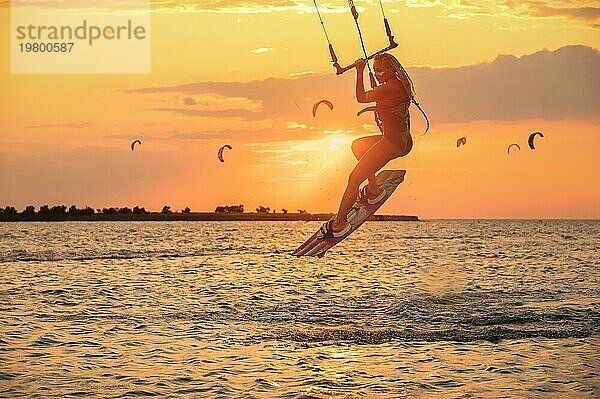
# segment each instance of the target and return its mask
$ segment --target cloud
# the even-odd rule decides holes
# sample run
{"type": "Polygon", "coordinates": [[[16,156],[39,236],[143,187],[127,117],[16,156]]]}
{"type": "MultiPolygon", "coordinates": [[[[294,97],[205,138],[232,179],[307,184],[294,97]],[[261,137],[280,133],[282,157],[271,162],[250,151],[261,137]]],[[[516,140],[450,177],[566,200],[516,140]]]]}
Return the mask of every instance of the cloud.
{"type": "MultiPolygon", "coordinates": [[[[344,101],[348,107],[355,107],[353,100],[353,77],[349,74],[339,78],[332,74],[323,75],[313,74],[306,74],[291,78],[269,78],[264,80],[247,82],[197,82],[173,86],[157,87],[149,87],[127,90],[123,92],[134,95],[151,95],[156,96],[178,94],[184,96],[202,96],[215,99],[202,109],[191,109],[187,107],[168,107],[154,108],[155,111],[169,112],[192,117],[235,118],[250,120],[278,121],[282,123],[292,120],[300,123],[315,122],[310,113],[313,103],[321,99],[326,94],[328,98],[332,98],[344,101]]],[[[343,113],[334,114],[340,124],[347,119],[343,113]]]]}
{"type": "MultiPolygon", "coordinates": [[[[300,13],[315,12],[315,7],[311,1],[284,0],[152,0],[147,3],[151,5],[152,13],[212,13],[235,14],[268,14],[276,12],[296,12],[300,13]]],[[[140,0],[115,0],[108,2],[104,0],[20,0],[19,5],[26,7],[35,7],[79,9],[92,9],[96,11],[110,12],[114,11],[136,9],[140,9],[140,0]]],[[[348,1],[338,0],[336,1],[319,4],[320,13],[348,13],[348,1]]],[[[10,7],[11,0],[0,0],[0,7],[10,7]]]]}
{"type": "MultiPolygon", "coordinates": [[[[533,18],[563,17],[583,21],[596,29],[600,26],[600,10],[595,0],[571,0],[565,5],[565,0],[516,1],[492,2],[484,0],[459,1],[455,0],[407,0],[404,4],[410,8],[441,8],[449,18],[469,19],[479,16],[509,17],[520,18],[526,17],[533,18]]],[[[316,12],[313,3],[309,1],[283,0],[159,0],[151,2],[151,9],[153,13],[216,13],[239,14],[268,14],[276,12],[288,12],[309,13],[316,12]]],[[[107,3],[103,0],[79,0],[45,1],[41,3],[37,0],[21,0],[19,4],[23,6],[42,6],[50,8],[62,8],[91,9],[108,12],[132,9],[138,9],[140,4],[138,0],[123,0],[107,3]]],[[[347,1],[340,0],[321,4],[317,3],[321,13],[348,13],[347,1]]],[[[384,5],[390,13],[400,13],[404,11],[398,7],[400,2],[391,2],[384,5]]],[[[7,0],[0,0],[0,7],[10,7],[11,2],[7,0]]]]}
{"type": "Polygon", "coordinates": [[[151,135],[146,133],[136,132],[132,132],[130,133],[113,133],[107,134],[100,136],[104,139],[123,141],[126,145],[126,147],[130,145],[133,140],[140,140],[144,142],[148,140],[155,140],[157,141],[164,140],[164,136],[155,135],[151,135]]]}
{"type": "Polygon", "coordinates": [[[93,126],[94,126],[94,124],[87,122],[81,122],[79,123],[71,123],[57,124],[35,125],[28,126],[27,128],[33,129],[42,128],[46,129],[47,128],[63,128],[80,129],[87,128],[93,126]]]}
{"type": "Polygon", "coordinates": [[[592,3],[588,1],[571,1],[566,7],[564,1],[509,1],[504,3],[508,8],[528,16],[545,18],[550,17],[564,17],[572,19],[581,20],[595,27],[599,27],[600,17],[600,7],[591,6],[599,4],[596,2],[592,3]]]}
{"type": "MultiPolygon", "coordinates": [[[[481,120],[558,119],[591,119],[600,116],[600,54],[597,50],[583,46],[567,46],[554,51],[545,50],[522,57],[503,55],[492,62],[457,68],[408,68],[417,90],[417,96],[433,123],[481,120]]],[[[261,81],[241,82],[197,82],[173,86],[140,88],[125,91],[133,95],[159,95],[176,93],[187,96],[210,95],[246,99],[250,102],[258,102],[263,106],[253,109],[235,107],[228,109],[198,109],[180,108],[155,108],[155,110],[193,117],[232,118],[250,121],[268,121],[275,129],[300,130],[289,126],[303,125],[321,131],[328,129],[358,129],[370,119],[366,115],[354,120],[348,117],[362,107],[354,100],[354,76],[350,73],[337,77],[333,74],[305,74],[289,78],[269,78],[261,81]],[[310,114],[311,105],[325,97],[336,104],[335,110],[313,118],[310,114]]]]}
{"type": "MultiPolygon", "coordinates": [[[[452,0],[407,0],[406,5],[411,8],[428,8],[437,7],[442,9],[451,18],[459,18],[466,19],[481,16],[524,18],[538,18],[561,17],[582,21],[595,28],[600,27],[600,9],[596,0],[571,0],[567,2],[560,0],[518,1],[493,2],[481,0],[460,1],[452,0]]],[[[400,12],[400,9],[390,9],[390,12],[400,12]]]]}
{"type": "Polygon", "coordinates": [[[153,3],[153,12],[180,12],[193,13],[208,12],[231,13],[268,13],[276,11],[298,10],[306,7],[303,4],[295,1],[265,0],[201,0],[193,1],[187,0],[180,1],[174,0],[172,1],[157,2],[153,3]]]}
{"type": "MultiPolygon", "coordinates": [[[[108,2],[102,0],[20,0],[18,4],[23,7],[32,7],[80,9],[91,9],[108,12],[118,10],[139,9],[140,5],[151,4],[152,12],[158,13],[268,13],[276,11],[303,10],[310,8],[312,4],[305,4],[301,2],[286,0],[174,0],[153,0],[145,3],[138,0],[116,0],[108,2]]],[[[10,0],[0,0],[0,7],[10,7],[10,0]]]]}
{"type": "Polygon", "coordinates": [[[171,140],[196,141],[211,141],[216,140],[226,142],[224,141],[239,140],[250,136],[255,132],[248,130],[242,130],[227,129],[223,130],[193,131],[183,131],[177,130],[168,132],[166,140],[171,141],[171,140]]]}
{"type": "Polygon", "coordinates": [[[541,51],[534,54],[518,58],[513,56],[499,56],[494,62],[459,68],[443,69],[420,68],[411,71],[422,105],[430,112],[430,119],[451,122],[461,122],[474,120],[565,119],[594,119],[600,114],[600,54],[597,50],[582,46],[568,46],[554,51],[541,51]]]}
{"type": "Polygon", "coordinates": [[[9,0],[0,0],[0,7],[33,7],[45,9],[94,10],[100,12],[123,11],[134,11],[147,8],[151,3],[151,1],[144,2],[139,0],[117,0],[108,2],[105,0],[20,0],[16,2],[9,0]]]}
{"type": "Polygon", "coordinates": [[[186,116],[201,117],[230,118],[242,118],[247,120],[251,120],[262,119],[259,113],[243,109],[212,110],[194,110],[175,108],[155,108],[151,110],[158,111],[170,112],[186,116]]]}
{"type": "Polygon", "coordinates": [[[124,133],[113,133],[100,136],[104,139],[119,141],[123,141],[123,146],[128,148],[132,140],[139,139],[144,143],[160,143],[164,144],[178,142],[203,142],[231,140],[232,141],[242,140],[246,137],[257,137],[256,131],[245,129],[203,130],[202,131],[191,129],[188,130],[174,129],[152,134],[144,133],[139,133],[135,135],[124,133]]]}
{"type": "Polygon", "coordinates": [[[256,54],[260,54],[269,52],[273,50],[273,48],[269,48],[261,47],[262,48],[258,48],[250,50],[252,53],[256,54]]]}

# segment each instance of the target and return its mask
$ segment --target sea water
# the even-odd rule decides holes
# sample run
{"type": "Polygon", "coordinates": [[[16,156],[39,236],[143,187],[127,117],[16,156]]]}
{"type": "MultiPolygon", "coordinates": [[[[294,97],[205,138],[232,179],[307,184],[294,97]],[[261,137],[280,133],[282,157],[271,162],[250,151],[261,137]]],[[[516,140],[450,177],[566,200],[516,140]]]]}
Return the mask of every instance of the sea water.
{"type": "Polygon", "coordinates": [[[289,254],[315,230],[318,222],[124,222],[0,223],[0,397],[135,397],[148,396],[232,398],[600,398],[600,221],[468,221],[369,222],[321,259],[293,257],[289,254]]]}

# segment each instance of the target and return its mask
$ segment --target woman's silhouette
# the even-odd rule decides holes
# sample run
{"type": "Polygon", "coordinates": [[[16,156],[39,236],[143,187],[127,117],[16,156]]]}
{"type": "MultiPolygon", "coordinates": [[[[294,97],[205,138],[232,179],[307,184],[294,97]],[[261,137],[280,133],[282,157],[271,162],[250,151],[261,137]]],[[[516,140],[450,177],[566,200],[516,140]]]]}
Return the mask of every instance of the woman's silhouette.
{"type": "Polygon", "coordinates": [[[352,150],[358,161],[351,173],[337,213],[334,218],[324,223],[321,229],[322,238],[342,237],[350,232],[351,227],[346,218],[356,201],[366,201],[370,204],[375,204],[385,198],[384,188],[376,186],[375,173],[391,160],[407,155],[412,150],[413,142],[410,132],[410,124],[409,107],[414,97],[414,88],[411,80],[407,73],[400,63],[392,54],[382,53],[374,58],[374,66],[375,76],[381,85],[369,91],[365,91],[363,75],[366,63],[365,59],[356,60],[355,65],[357,74],[356,83],[356,98],[359,103],[365,103],[376,102],[375,108],[381,129],[383,134],[359,138],[352,143],[352,150]],[[359,191],[360,184],[367,179],[370,182],[359,191]]]}

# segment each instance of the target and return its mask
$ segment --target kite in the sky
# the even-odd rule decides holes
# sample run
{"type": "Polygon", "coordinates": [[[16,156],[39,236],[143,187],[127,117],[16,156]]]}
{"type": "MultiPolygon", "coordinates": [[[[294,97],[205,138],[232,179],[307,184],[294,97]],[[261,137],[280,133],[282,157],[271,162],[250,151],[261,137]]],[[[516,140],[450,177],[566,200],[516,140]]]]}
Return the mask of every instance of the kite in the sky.
{"type": "Polygon", "coordinates": [[[509,144],[507,151],[509,155],[510,153],[510,151],[513,146],[519,149],[520,150],[521,150],[520,146],[518,144],[514,143],[510,145],[509,144]]]}
{"type": "Polygon", "coordinates": [[[529,136],[528,141],[529,146],[531,149],[535,149],[534,140],[537,135],[541,136],[539,137],[543,137],[545,136],[541,133],[543,132],[534,132],[529,136]]]}
{"type": "Polygon", "coordinates": [[[218,159],[222,162],[224,162],[223,153],[224,149],[227,148],[231,150],[233,148],[229,145],[227,144],[223,146],[218,150],[218,159]]]}
{"type": "Polygon", "coordinates": [[[131,146],[131,151],[134,151],[135,145],[137,143],[141,145],[142,144],[140,140],[136,140],[132,142],[130,148],[131,146]]]}
{"type": "Polygon", "coordinates": [[[327,104],[326,105],[330,108],[328,109],[333,110],[333,103],[332,103],[328,100],[321,100],[316,103],[313,106],[312,113],[314,118],[316,115],[317,109],[321,103],[327,104]]]}

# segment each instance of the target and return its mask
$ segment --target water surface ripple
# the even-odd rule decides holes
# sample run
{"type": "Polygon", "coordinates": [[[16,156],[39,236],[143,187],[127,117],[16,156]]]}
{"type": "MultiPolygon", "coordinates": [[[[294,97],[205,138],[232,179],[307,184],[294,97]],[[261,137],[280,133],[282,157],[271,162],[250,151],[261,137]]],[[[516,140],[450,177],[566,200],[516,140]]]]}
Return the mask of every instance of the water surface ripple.
{"type": "Polygon", "coordinates": [[[321,259],[291,257],[289,253],[317,228],[317,222],[124,222],[0,223],[0,397],[126,397],[167,396],[177,398],[431,398],[479,397],[484,398],[600,398],[600,221],[429,221],[425,222],[370,222],[321,259]]]}

